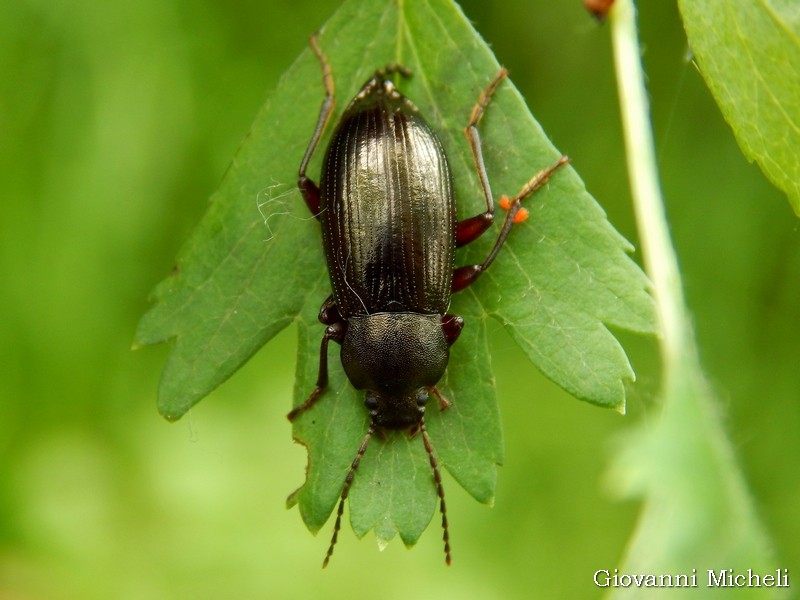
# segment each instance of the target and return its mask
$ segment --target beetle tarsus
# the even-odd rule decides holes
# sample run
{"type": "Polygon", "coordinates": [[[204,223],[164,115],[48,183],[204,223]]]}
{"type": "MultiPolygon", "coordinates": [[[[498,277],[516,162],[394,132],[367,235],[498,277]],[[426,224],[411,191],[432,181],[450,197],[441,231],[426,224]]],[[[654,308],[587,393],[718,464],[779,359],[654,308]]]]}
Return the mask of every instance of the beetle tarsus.
{"type": "Polygon", "coordinates": [[[503,67],[501,67],[494,79],[490,83],[480,95],[478,101],[474,107],[468,124],[467,129],[477,126],[491,101],[496,90],[502,82],[508,75],[508,70],[503,67]]]}
{"type": "Polygon", "coordinates": [[[299,415],[313,406],[319,398],[324,390],[324,386],[317,385],[308,398],[303,404],[291,410],[287,415],[287,419],[291,422],[295,420],[299,415]]]}
{"type": "Polygon", "coordinates": [[[505,68],[501,68],[497,75],[480,95],[478,100],[472,111],[469,121],[464,131],[468,141],[477,173],[486,201],[487,213],[492,214],[494,210],[494,203],[482,152],[482,147],[478,125],[484,114],[496,90],[509,73],[505,68]]]}

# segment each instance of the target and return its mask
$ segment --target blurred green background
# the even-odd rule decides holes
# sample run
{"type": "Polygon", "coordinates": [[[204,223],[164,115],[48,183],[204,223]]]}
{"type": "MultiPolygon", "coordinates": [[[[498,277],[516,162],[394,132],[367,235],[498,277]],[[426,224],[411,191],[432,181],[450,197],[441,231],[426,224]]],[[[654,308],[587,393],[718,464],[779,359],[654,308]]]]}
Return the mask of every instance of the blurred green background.
{"type": "MultiPolygon", "coordinates": [[[[356,597],[366,588],[386,598],[431,597],[449,598],[600,597],[591,575],[618,566],[640,506],[615,496],[604,476],[622,434],[657,415],[658,361],[654,340],[621,334],[640,379],[629,390],[628,417],[575,401],[535,372],[501,329],[494,327],[493,353],[505,430],[507,457],[492,510],[476,503],[446,477],[455,565],[444,568],[438,528],[432,527],[411,553],[396,540],[381,554],[370,537],[359,543],[346,527],[330,569],[319,569],[330,530],[314,538],[284,505],[286,495],[302,482],[305,460],[285,418],[291,400],[295,340],[291,329],[277,337],[240,372],[177,424],[168,424],[157,415],[154,396],[168,347],[129,351],[133,333],[152,287],[167,273],[266,95],[337,4],[242,0],[141,0],[133,4],[90,0],[10,0],[0,20],[0,251],[3,280],[0,304],[0,599],[356,597]]],[[[744,158],[687,55],[685,37],[673,2],[643,2],[640,20],[667,209],[705,366],[721,401],[720,410],[782,568],[800,568],[800,405],[800,228],[784,197],[744,158]]],[[[569,156],[618,229],[635,243],[607,31],[585,14],[580,2],[468,1],[460,4],[504,64],[557,147],[569,156]]]]}

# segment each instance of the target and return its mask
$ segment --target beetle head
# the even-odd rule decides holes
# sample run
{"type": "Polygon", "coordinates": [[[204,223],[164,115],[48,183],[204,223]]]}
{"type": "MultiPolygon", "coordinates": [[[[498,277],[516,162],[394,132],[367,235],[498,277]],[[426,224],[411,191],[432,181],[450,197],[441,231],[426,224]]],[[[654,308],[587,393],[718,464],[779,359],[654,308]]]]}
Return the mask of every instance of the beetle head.
{"type": "Polygon", "coordinates": [[[373,315],[350,317],[342,347],[341,358],[346,374],[355,388],[367,390],[365,402],[374,423],[379,427],[389,429],[401,429],[421,423],[428,397],[427,387],[435,386],[444,373],[449,357],[448,344],[441,325],[441,316],[412,313],[378,313],[373,315]]]}
{"type": "Polygon", "coordinates": [[[396,396],[368,390],[365,396],[365,405],[368,409],[372,420],[378,427],[388,429],[398,429],[418,425],[423,417],[428,398],[428,392],[426,388],[420,388],[408,396],[396,396]]]}

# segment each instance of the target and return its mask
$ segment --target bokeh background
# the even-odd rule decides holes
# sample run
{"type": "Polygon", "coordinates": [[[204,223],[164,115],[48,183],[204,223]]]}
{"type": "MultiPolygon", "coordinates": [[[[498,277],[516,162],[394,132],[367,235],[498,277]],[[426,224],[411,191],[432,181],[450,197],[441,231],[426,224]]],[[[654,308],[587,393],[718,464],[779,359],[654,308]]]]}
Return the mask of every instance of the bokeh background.
{"type": "MultiPolygon", "coordinates": [[[[617,567],[637,517],[638,502],[617,497],[605,476],[624,432],[657,417],[658,361],[654,340],[621,334],[640,378],[629,390],[629,414],[625,417],[575,401],[536,372],[501,329],[494,327],[493,354],[505,428],[506,456],[493,509],[477,504],[446,478],[455,565],[444,569],[436,523],[412,552],[396,541],[379,553],[371,536],[360,542],[345,528],[331,568],[319,569],[330,530],[315,538],[306,531],[296,511],[285,511],[285,497],[302,482],[305,457],[285,418],[291,400],[295,339],[290,329],[271,342],[241,371],[175,425],[158,416],[154,397],[167,346],[130,352],[133,333],[152,287],[167,274],[265,96],[337,5],[333,0],[306,3],[271,0],[143,0],[121,3],[96,0],[6,0],[0,22],[0,267],[0,599],[347,598],[379,593],[383,598],[434,597],[444,598],[599,597],[592,573],[617,567]]],[[[672,2],[641,2],[640,23],[667,209],[705,366],[719,398],[721,414],[764,524],[771,535],[780,566],[800,574],[800,435],[800,228],[786,201],[742,155],[689,57],[677,10],[672,2]]],[[[558,148],[568,155],[617,228],[635,243],[607,31],[586,15],[579,1],[463,1],[461,6],[493,48],[558,148]]]]}

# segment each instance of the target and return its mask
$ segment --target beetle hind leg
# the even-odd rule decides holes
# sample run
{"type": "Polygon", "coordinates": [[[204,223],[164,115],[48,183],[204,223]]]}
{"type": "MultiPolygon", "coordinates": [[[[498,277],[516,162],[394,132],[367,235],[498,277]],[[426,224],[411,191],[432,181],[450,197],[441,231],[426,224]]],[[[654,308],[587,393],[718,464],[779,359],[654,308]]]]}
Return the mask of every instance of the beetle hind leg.
{"type": "Polygon", "coordinates": [[[494,201],[483,158],[482,147],[478,125],[498,86],[507,77],[508,72],[503,68],[482,93],[473,109],[468,123],[464,131],[472,154],[475,168],[477,172],[486,203],[486,211],[457,223],[456,230],[456,246],[460,247],[477,239],[492,225],[494,217],[494,201]]]}
{"type": "Polygon", "coordinates": [[[556,170],[567,164],[569,160],[566,156],[562,156],[556,163],[538,173],[529,181],[523,187],[519,194],[512,199],[505,197],[501,198],[501,205],[508,210],[500,232],[492,249],[482,264],[461,266],[453,271],[452,293],[460,291],[470,285],[491,265],[507,238],[514,224],[523,221],[527,216],[527,211],[521,204],[523,200],[533,194],[545,184],[556,170]]]}
{"type": "Polygon", "coordinates": [[[319,61],[323,76],[323,82],[325,90],[325,97],[322,102],[318,119],[314,132],[301,162],[298,173],[298,187],[310,212],[319,220],[320,211],[320,191],[318,185],[309,178],[306,173],[310,160],[322,137],[328,122],[332,115],[335,103],[334,92],[334,81],[330,63],[318,44],[318,37],[316,33],[310,39],[310,47],[319,61]]]}

